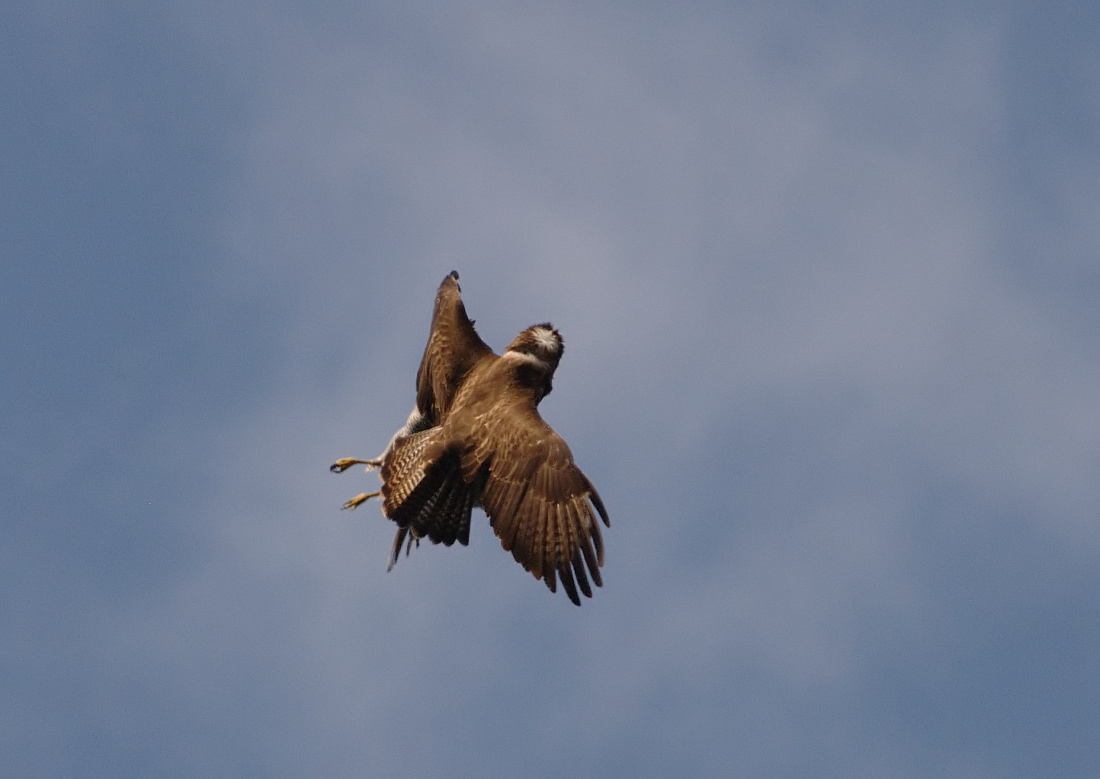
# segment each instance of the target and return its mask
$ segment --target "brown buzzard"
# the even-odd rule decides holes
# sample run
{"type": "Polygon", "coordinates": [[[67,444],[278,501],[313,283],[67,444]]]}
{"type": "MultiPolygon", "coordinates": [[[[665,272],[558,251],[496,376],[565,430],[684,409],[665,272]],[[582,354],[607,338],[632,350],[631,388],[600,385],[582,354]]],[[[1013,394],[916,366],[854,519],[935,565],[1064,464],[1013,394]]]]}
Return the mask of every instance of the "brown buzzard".
{"type": "Polygon", "coordinates": [[[380,468],[381,491],[357,495],[343,506],[351,510],[373,496],[383,496],[382,514],[399,525],[388,564],[391,570],[407,537],[406,553],[423,537],[436,544],[468,543],[472,507],[483,507],[501,544],[521,565],[555,592],[558,578],[573,604],[580,605],[578,590],[591,598],[590,580],[600,587],[604,545],[593,507],[607,527],[610,520],[596,489],[576,465],[567,444],[540,416],[536,406],[552,390],[552,377],[564,350],[561,335],[547,322],[523,330],[499,357],[478,336],[462,302],[457,272],[452,271],[442,282],[436,296],[430,334],[417,375],[416,407],[381,455],[371,460],[343,458],[330,467],[337,474],[356,464],[380,468]]]}

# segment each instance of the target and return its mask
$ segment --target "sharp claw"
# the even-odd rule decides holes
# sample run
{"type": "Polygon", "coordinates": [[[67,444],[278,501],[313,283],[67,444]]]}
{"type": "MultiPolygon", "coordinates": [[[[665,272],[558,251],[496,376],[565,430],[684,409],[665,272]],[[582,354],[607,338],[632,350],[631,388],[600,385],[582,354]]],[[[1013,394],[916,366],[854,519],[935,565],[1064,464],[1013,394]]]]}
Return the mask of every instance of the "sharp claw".
{"type": "Polygon", "coordinates": [[[330,466],[330,471],[334,473],[341,473],[357,462],[352,458],[343,458],[338,460],[330,466]]]}
{"type": "Polygon", "coordinates": [[[375,497],[381,494],[380,492],[374,492],[372,493],[362,493],[354,497],[345,503],[341,508],[348,510],[353,510],[370,498],[375,497]]]}
{"type": "Polygon", "coordinates": [[[366,471],[369,471],[381,465],[381,459],[365,460],[354,458],[341,458],[330,466],[330,471],[337,474],[343,472],[352,466],[358,464],[362,464],[366,466],[366,471]]]}

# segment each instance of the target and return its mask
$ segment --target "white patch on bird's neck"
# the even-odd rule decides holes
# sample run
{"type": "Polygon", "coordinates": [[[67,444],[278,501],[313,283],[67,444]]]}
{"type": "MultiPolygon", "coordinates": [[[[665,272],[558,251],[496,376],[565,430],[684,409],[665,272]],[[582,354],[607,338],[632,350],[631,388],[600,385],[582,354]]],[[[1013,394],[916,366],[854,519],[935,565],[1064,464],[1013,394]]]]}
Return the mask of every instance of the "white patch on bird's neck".
{"type": "Polygon", "coordinates": [[[515,361],[527,363],[543,369],[549,368],[549,363],[533,354],[512,350],[507,350],[502,357],[506,358],[510,358],[515,361]]]}
{"type": "Polygon", "coordinates": [[[550,329],[543,327],[534,327],[531,331],[539,345],[552,354],[557,354],[560,348],[560,342],[558,336],[550,329]]]}

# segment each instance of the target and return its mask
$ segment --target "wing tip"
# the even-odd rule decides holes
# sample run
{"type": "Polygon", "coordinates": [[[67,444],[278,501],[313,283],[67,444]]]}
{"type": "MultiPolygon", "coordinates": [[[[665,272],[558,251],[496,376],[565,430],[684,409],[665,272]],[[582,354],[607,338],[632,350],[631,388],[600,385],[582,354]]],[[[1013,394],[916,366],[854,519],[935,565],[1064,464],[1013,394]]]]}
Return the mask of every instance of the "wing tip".
{"type": "Polygon", "coordinates": [[[589,494],[589,499],[595,507],[606,527],[610,528],[610,522],[608,514],[600,496],[596,489],[589,480],[588,484],[589,494]]]}

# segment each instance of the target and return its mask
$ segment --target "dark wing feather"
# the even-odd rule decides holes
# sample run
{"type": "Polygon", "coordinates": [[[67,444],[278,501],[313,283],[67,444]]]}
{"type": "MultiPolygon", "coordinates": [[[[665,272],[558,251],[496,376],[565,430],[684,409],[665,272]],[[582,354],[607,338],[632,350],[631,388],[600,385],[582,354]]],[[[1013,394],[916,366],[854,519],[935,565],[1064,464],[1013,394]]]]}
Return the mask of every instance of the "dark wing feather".
{"type": "Polygon", "coordinates": [[[558,579],[573,603],[580,605],[578,591],[591,598],[590,581],[601,587],[600,567],[603,563],[603,543],[596,512],[608,527],[610,521],[595,488],[578,468],[565,441],[544,422],[533,407],[514,406],[489,417],[475,438],[477,444],[466,452],[461,465],[468,478],[479,472],[485,475],[480,500],[502,545],[522,566],[555,592],[558,579]]]}
{"type": "Polygon", "coordinates": [[[381,471],[384,514],[399,526],[391,554],[390,569],[395,564],[402,542],[410,531],[413,539],[427,537],[433,542],[451,546],[456,540],[463,545],[468,545],[471,512],[476,499],[476,490],[462,480],[460,455],[457,449],[445,446],[441,427],[435,427],[395,441],[394,447],[383,463],[381,471]]]}
{"type": "Polygon", "coordinates": [[[439,424],[448,410],[463,379],[472,367],[492,351],[477,334],[462,302],[457,272],[452,271],[443,281],[438,290],[434,307],[430,334],[417,374],[417,407],[421,414],[427,416],[431,424],[439,424]]]}

